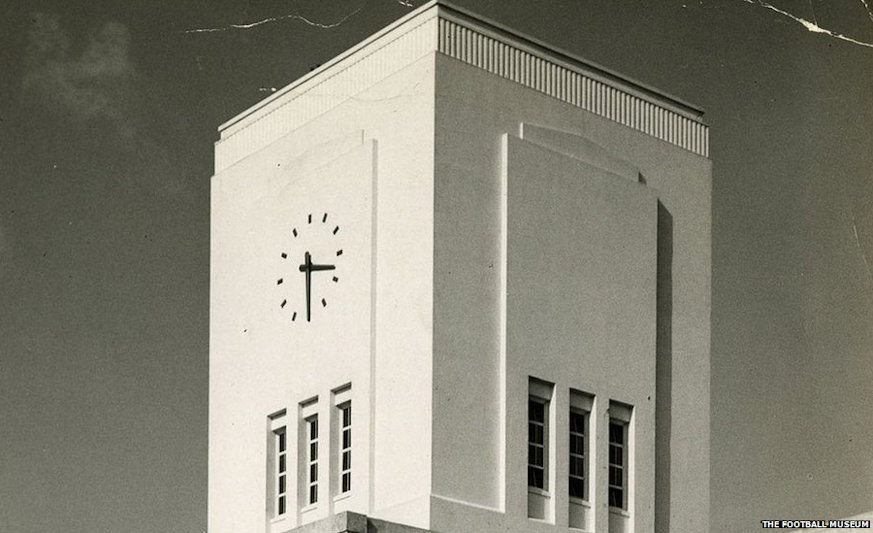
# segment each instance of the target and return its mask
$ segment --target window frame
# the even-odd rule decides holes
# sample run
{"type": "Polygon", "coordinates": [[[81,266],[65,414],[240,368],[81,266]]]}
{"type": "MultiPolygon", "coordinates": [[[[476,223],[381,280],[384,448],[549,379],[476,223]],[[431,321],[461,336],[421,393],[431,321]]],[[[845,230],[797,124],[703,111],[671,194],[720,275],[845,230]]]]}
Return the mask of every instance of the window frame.
{"type": "Polygon", "coordinates": [[[275,489],[276,499],[275,516],[278,517],[284,516],[287,512],[288,480],[288,473],[287,469],[288,459],[288,442],[286,428],[283,427],[273,432],[275,441],[275,476],[276,482],[275,489]]]}
{"type": "Polygon", "coordinates": [[[574,499],[585,502],[589,501],[589,491],[590,469],[589,461],[590,451],[589,411],[570,406],[568,432],[569,436],[568,451],[568,497],[574,499]],[[574,494],[574,480],[579,480],[581,487],[581,494],[574,494]],[[581,418],[579,431],[574,431],[574,415],[581,418]],[[581,464],[582,473],[574,473],[574,458],[581,464]],[[580,439],[582,449],[574,451],[574,437],[580,439]]]}
{"type": "Polygon", "coordinates": [[[317,413],[308,416],[304,419],[305,443],[306,441],[305,453],[305,498],[306,506],[314,506],[318,504],[319,470],[319,418],[317,413]]]}
{"type": "Polygon", "coordinates": [[[549,426],[548,422],[549,400],[532,394],[528,397],[528,428],[527,451],[528,455],[527,464],[527,485],[529,489],[533,489],[548,493],[549,479],[549,461],[548,436],[549,426]],[[532,413],[535,405],[541,410],[540,420],[534,420],[532,413]],[[539,485],[532,483],[532,473],[538,470],[540,474],[539,485]],[[536,454],[535,450],[539,451],[539,464],[535,464],[532,460],[536,461],[536,454]],[[538,440],[535,428],[539,429],[538,440]]]}
{"type": "Polygon", "coordinates": [[[286,411],[282,409],[268,417],[268,463],[269,470],[267,487],[270,516],[271,520],[283,520],[289,513],[290,483],[295,481],[289,470],[291,454],[288,428],[287,423],[286,411]]]}
{"type": "Polygon", "coordinates": [[[568,462],[567,478],[568,482],[568,498],[574,502],[588,503],[590,499],[590,487],[592,468],[591,438],[592,434],[591,427],[591,414],[594,408],[594,395],[574,389],[570,389],[569,394],[568,429],[568,448],[567,452],[568,462]],[[573,478],[582,479],[582,496],[573,495],[573,478]],[[574,431],[573,415],[582,416],[582,425],[581,432],[574,431]],[[573,474],[574,457],[580,459],[582,466],[582,475],[573,474]],[[574,436],[581,436],[582,446],[581,452],[574,451],[574,436]]]}
{"type": "Polygon", "coordinates": [[[339,481],[338,486],[340,495],[344,496],[351,493],[352,469],[351,465],[352,453],[352,403],[350,399],[336,406],[339,413],[339,444],[338,448],[339,456],[338,464],[339,468],[339,481]]]}
{"type": "Polygon", "coordinates": [[[629,472],[632,467],[630,460],[632,447],[631,438],[632,406],[611,400],[609,407],[609,413],[607,433],[607,503],[610,510],[625,513],[629,511],[629,502],[631,498],[631,488],[629,484],[629,472]],[[618,505],[614,504],[614,494],[620,495],[621,499],[618,505]],[[619,471],[618,480],[613,474],[614,470],[619,471]],[[616,435],[620,435],[621,443],[617,440],[616,435]],[[613,428],[618,428],[617,434],[613,428]],[[620,463],[615,460],[616,456],[620,463]]]}
{"type": "Polygon", "coordinates": [[[551,499],[552,478],[555,466],[555,459],[552,441],[554,437],[552,433],[555,423],[553,410],[554,384],[531,376],[528,383],[527,437],[526,451],[527,455],[527,486],[529,491],[537,493],[551,499]],[[542,423],[531,421],[531,402],[542,405],[542,423]],[[542,452],[542,466],[531,464],[531,445],[537,446],[542,452]],[[531,483],[531,467],[542,469],[542,488],[531,483]],[[542,443],[531,442],[532,423],[539,425],[542,431],[542,443]]]}
{"type": "Polygon", "coordinates": [[[319,464],[324,451],[321,441],[322,425],[319,421],[320,410],[319,397],[314,396],[299,403],[296,432],[297,438],[296,442],[297,450],[296,466],[297,470],[295,478],[296,488],[296,509],[301,513],[306,513],[317,507],[323,498],[321,483],[323,476],[322,468],[319,464]],[[315,439],[313,439],[312,425],[315,421],[315,439]],[[313,471],[312,466],[314,466],[315,480],[311,480],[313,471]],[[311,491],[314,485],[314,499],[311,491]]]}

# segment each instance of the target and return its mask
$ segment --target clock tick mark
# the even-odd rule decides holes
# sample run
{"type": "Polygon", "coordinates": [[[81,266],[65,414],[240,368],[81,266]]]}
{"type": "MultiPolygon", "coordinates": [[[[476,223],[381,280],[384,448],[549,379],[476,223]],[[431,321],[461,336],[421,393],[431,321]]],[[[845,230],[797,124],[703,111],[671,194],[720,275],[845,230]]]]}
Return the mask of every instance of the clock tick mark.
{"type": "Polygon", "coordinates": [[[309,214],[308,217],[308,223],[311,224],[312,222],[312,214],[309,214]]]}
{"type": "Polygon", "coordinates": [[[325,223],[327,219],[327,213],[324,213],[322,220],[322,223],[325,223]]]}
{"type": "Polygon", "coordinates": [[[277,285],[279,285],[283,283],[283,278],[281,278],[277,280],[277,285]]]}
{"type": "Polygon", "coordinates": [[[343,250],[341,249],[336,252],[337,257],[338,256],[341,256],[343,254],[343,250]]]}
{"type": "Polygon", "coordinates": [[[334,276],[332,279],[335,283],[339,281],[338,277],[334,276]]]}
{"type": "Polygon", "coordinates": [[[285,259],[287,258],[287,253],[284,253],[284,251],[281,255],[282,258],[285,259]]]}
{"type": "Polygon", "coordinates": [[[336,226],[333,231],[334,236],[339,230],[339,226],[336,226]]]}
{"type": "Polygon", "coordinates": [[[295,227],[292,231],[294,237],[297,237],[298,233],[296,228],[295,227]]]}
{"type": "Polygon", "coordinates": [[[293,312],[291,320],[294,321],[296,320],[297,313],[295,312],[293,312]]]}
{"type": "Polygon", "coordinates": [[[326,308],[327,303],[325,299],[323,298],[322,297],[321,302],[324,308],[325,306],[326,308]]]}
{"type": "Polygon", "coordinates": [[[284,308],[287,303],[287,300],[283,300],[280,305],[280,308],[284,308]]]}

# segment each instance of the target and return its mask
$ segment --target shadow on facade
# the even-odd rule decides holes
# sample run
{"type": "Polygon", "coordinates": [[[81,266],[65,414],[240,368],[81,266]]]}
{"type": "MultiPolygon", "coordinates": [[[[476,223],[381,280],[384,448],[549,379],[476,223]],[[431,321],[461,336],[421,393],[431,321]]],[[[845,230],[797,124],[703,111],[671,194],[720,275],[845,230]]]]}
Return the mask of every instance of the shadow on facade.
{"type": "Polygon", "coordinates": [[[657,277],[656,302],[656,402],[655,425],[656,429],[655,446],[655,532],[670,532],[671,456],[672,404],[672,307],[673,217],[659,200],[657,218],[657,277]]]}

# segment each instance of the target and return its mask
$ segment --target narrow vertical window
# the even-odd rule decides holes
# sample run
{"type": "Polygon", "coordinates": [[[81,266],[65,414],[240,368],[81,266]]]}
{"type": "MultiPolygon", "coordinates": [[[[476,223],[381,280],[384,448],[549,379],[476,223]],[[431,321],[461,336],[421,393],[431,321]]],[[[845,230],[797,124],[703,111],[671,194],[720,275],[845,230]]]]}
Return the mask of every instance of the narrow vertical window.
{"type": "Polygon", "coordinates": [[[279,516],[286,514],[287,504],[287,441],[285,427],[274,432],[276,456],[276,514],[279,516]]]}
{"type": "Polygon", "coordinates": [[[351,402],[348,402],[339,407],[341,415],[341,469],[340,473],[341,483],[341,493],[347,493],[351,491],[351,461],[352,431],[351,418],[352,414],[351,407],[351,402]]]}
{"type": "Polygon", "coordinates": [[[545,445],[546,425],[546,402],[542,399],[531,396],[528,403],[528,486],[540,489],[545,489],[546,471],[545,459],[546,455],[545,445]]]}
{"type": "Polygon", "coordinates": [[[571,408],[569,422],[569,496],[585,500],[587,499],[587,470],[586,466],[587,446],[586,415],[584,412],[571,408]]]}
{"type": "Polygon", "coordinates": [[[288,440],[286,424],[287,424],[286,412],[284,409],[268,417],[267,466],[268,466],[267,489],[268,514],[274,519],[284,518],[288,510],[289,473],[288,456],[288,440]]]}
{"type": "Polygon", "coordinates": [[[319,433],[318,416],[314,415],[306,420],[306,429],[308,437],[307,442],[307,467],[308,465],[307,478],[308,504],[316,504],[318,500],[318,479],[319,475],[318,466],[318,447],[319,433]]]}
{"type": "Polygon", "coordinates": [[[610,508],[628,510],[631,495],[628,481],[631,465],[629,459],[629,451],[632,443],[629,429],[632,418],[632,406],[611,401],[609,409],[608,442],[608,504],[610,508]]]}
{"type": "Polygon", "coordinates": [[[527,459],[528,517],[541,520],[552,521],[554,517],[554,503],[551,490],[554,484],[552,473],[555,459],[552,433],[554,421],[552,408],[553,385],[530,377],[527,407],[527,459]]]}
{"type": "Polygon", "coordinates": [[[609,428],[609,470],[608,499],[610,507],[625,509],[626,505],[625,493],[626,489],[626,424],[622,421],[614,419],[610,419],[609,428]]]}
{"type": "MultiPolygon", "coordinates": [[[[347,510],[351,502],[345,499],[352,494],[352,463],[352,383],[347,383],[331,391],[333,408],[331,412],[330,431],[330,451],[331,455],[330,480],[329,485],[336,512],[347,510]]],[[[355,459],[360,459],[359,453],[355,459]]]]}
{"type": "Polygon", "coordinates": [[[568,525],[573,528],[585,530],[593,530],[593,514],[589,501],[589,489],[591,474],[591,456],[589,444],[593,434],[590,421],[594,403],[594,395],[571,389],[569,394],[568,455],[568,491],[569,495],[568,516],[568,525]]]}

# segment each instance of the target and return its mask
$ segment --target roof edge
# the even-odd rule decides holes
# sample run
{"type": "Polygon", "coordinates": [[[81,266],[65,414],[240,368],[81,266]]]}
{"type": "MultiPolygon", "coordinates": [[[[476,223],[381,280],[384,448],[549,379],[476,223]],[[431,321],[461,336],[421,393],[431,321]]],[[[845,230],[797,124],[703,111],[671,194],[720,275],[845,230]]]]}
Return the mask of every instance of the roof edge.
{"type": "Polygon", "coordinates": [[[554,57],[570,65],[583,68],[586,74],[595,76],[617,88],[637,92],[651,100],[656,100],[670,105],[687,117],[702,121],[702,117],[705,113],[702,107],[666,93],[652,86],[621,74],[594,62],[584,59],[577,55],[533,37],[467,9],[456,5],[448,0],[433,0],[425,6],[438,5],[441,11],[459,16],[466,22],[470,22],[491,30],[500,35],[522,43],[544,55],[554,57]]]}
{"type": "Polygon", "coordinates": [[[242,111],[218,126],[219,132],[231,127],[297,88],[334,67],[367,46],[402,26],[437,7],[439,16],[463,22],[480,30],[486,30],[512,42],[522,45],[536,53],[584,71],[584,73],[618,89],[635,93],[647,100],[669,107],[686,117],[702,123],[702,117],[705,112],[701,107],[666,93],[652,86],[620,74],[599,64],[582,58],[572,53],[525,34],[470,10],[456,5],[448,0],[431,0],[400,18],[272,94],[242,111]]]}
{"type": "Polygon", "coordinates": [[[370,44],[378,40],[395,29],[422,15],[436,6],[440,0],[430,0],[430,1],[400,18],[371,35],[299,78],[293,81],[266,98],[257,102],[218,126],[219,132],[232,126],[246,117],[267,106],[306,82],[318,76],[370,44]]]}

